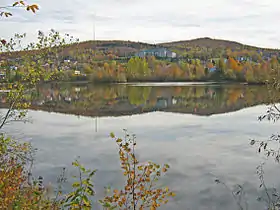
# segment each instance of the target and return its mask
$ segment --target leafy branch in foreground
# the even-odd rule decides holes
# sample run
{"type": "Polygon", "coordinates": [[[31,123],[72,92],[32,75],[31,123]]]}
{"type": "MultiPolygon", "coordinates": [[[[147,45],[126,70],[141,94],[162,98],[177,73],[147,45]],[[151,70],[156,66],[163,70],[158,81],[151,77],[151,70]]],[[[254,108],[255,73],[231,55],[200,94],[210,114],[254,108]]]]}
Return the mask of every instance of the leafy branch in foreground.
{"type": "MultiPolygon", "coordinates": [[[[280,99],[279,95],[280,85],[279,81],[280,77],[280,69],[278,68],[273,70],[269,81],[267,81],[268,94],[270,99],[269,107],[265,114],[258,117],[259,121],[267,120],[274,123],[280,119],[280,109],[278,104],[280,99]]],[[[258,197],[258,201],[266,203],[266,209],[271,210],[280,210],[280,195],[276,188],[270,188],[266,185],[265,180],[264,163],[261,163],[257,168],[257,173],[260,183],[259,187],[264,190],[265,195],[258,197]]],[[[250,145],[257,145],[258,153],[263,153],[267,158],[271,157],[274,158],[275,162],[278,163],[280,162],[280,134],[273,134],[266,140],[262,140],[250,139],[250,145]]]]}
{"type": "Polygon", "coordinates": [[[243,188],[243,186],[239,185],[235,185],[233,189],[232,189],[224,182],[218,179],[216,179],[215,182],[222,185],[230,192],[231,192],[233,198],[237,205],[239,210],[248,210],[248,204],[246,200],[245,199],[245,192],[243,188]]]}
{"type": "Polygon", "coordinates": [[[1,134],[0,139],[0,209],[50,209],[54,210],[59,208],[60,203],[44,197],[45,192],[41,185],[42,180],[37,181],[33,178],[32,171],[34,156],[34,150],[29,143],[21,143],[4,135],[3,126],[12,121],[25,121],[27,110],[30,106],[30,93],[37,85],[44,80],[47,73],[42,67],[43,59],[49,54],[53,52],[52,46],[56,45],[56,50],[53,54],[57,54],[57,50],[67,43],[58,34],[53,31],[47,36],[40,34],[38,43],[30,45],[25,49],[21,47],[21,40],[26,36],[16,34],[14,38],[11,38],[8,42],[1,40],[0,45],[0,53],[1,57],[5,61],[0,63],[1,67],[6,70],[6,75],[11,76],[11,67],[16,66],[20,67],[14,71],[16,75],[21,75],[18,80],[9,84],[9,80],[4,85],[7,92],[7,111],[4,110],[0,117],[0,130],[1,134]],[[28,52],[33,49],[33,54],[28,52]],[[38,50],[44,48],[44,50],[38,50]],[[37,50],[35,54],[34,50],[37,50]]]}
{"type": "Polygon", "coordinates": [[[73,183],[72,182],[72,186],[73,192],[72,192],[65,196],[67,197],[65,201],[63,201],[63,206],[66,207],[70,207],[70,209],[80,209],[89,210],[93,207],[91,203],[90,198],[95,195],[94,187],[92,182],[92,178],[95,174],[97,170],[88,170],[77,160],[72,163],[73,167],[74,166],[78,169],[79,175],[73,177],[78,179],[79,180],[73,183]]]}
{"type": "MultiPolygon", "coordinates": [[[[271,75],[271,79],[269,80],[267,85],[268,91],[268,93],[270,100],[269,106],[265,114],[264,114],[258,117],[259,121],[267,120],[274,123],[278,121],[280,118],[280,110],[279,105],[280,97],[279,93],[280,87],[279,78],[280,80],[280,68],[273,70],[273,74],[271,75]]],[[[272,134],[269,138],[265,140],[261,140],[253,139],[250,142],[251,145],[258,145],[258,152],[261,153],[263,152],[267,157],[273,157],[278,164],[280,161],[280,134],[275,133],[277,134],[272,134]]]]}
{"type": "Polygon", "coordinates": [[[263,202],[265,203],[268,210],[279,210],[280,206],[280,196],[276,188],[268,188],[265,182],[265,179],[264,174],[265,174],[263,166],[264,166],[264,162],[257,167],[257,174],[261,184],[260,183],[260,188],[264,189],[265,195],[258,198],[258,201],[263,202]]]}
{"type": "Polygon", "coordinates": [[[39,11],[39,6],[36,4],[27,4],[26,1],[20,0],[22,1],[17,1],[12,4],[13,5],[0,6],[0,18],[1,16],[8,17],[14,15],[8,10],[15,8],[23,8],[28,11],[32,11],[34,14],[38,9],[39,11]]]}
{"type": "Polygon", "coordinates": [[[119,190],[115,189],[112,196],[106,196],[103,200],[99,200],[105,209],[122,209],[126,210],[131,209],[146,209],[144,208],[156,209],[162,205],[167,203],[169,197],[174,197],[176,193],[170,191],[168,187],[162,188],[157,187],[156,183],[162,175],[164,175],[169,170],[169,165],[165,164],[161,166],[152,162],[148,162],[147,164],[141,164],[136,157],[135,151],[136,143],[135,139],[135,135],[130,135],[125,131],[125,139],[116,138],[112,132],[111,137],[115,140],[119,148],[119,156],[121,164],[121,168],[124,170],[123,175],[127,178],[123,189],[119,190]]]}

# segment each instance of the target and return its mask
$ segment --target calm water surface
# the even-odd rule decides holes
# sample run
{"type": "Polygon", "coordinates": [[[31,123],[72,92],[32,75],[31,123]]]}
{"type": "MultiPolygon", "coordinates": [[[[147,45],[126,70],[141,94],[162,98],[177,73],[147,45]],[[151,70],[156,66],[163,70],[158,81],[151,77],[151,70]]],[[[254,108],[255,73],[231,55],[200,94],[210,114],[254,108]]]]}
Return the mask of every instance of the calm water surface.
{"type": "MultiPolygon", "coordinates": [[[[103,195],[104,186],[121,187],[123,179],[120,171],[116,145],[109,137],[109,132],[114,132],[122,138],[124,128],[137,135],[137,151],[141,161],[151,161],[170,164],[171,168],[160,184],[166,184],[177,193],[176,199],[161,209],[189,209],[193,210],[230,209],[238,209],[229,191],[222,186],[216,184],[214,180],[218,178],[231,187],[236,184],[240,184],[244,187],[249,205],[249,209],[265,209],[256,199],[263,193],[259,188],[259,182],[255,172],[257,166],[263,159],[249,143],[250,138],[265,139],[277,131],[280,123],[258,122],[257,117],[265,112],[267,107],[261,104],[268,102],[265,87],[232,86],[212,85],[202,85],[162,87],[158,86],[127,86],[123,85],[102,87],[87,85],[78,85],[51,85],[38,88],[37,92],[33,97],[33,110],[29,112],[29,116],[32,120],[32,124],[18,124],[8,127],[7,131],[24,140],[31,141],[38,150],[36,155],[35,174],[44,176],[46,183],[50,182],[54,183],[62,167],[67,167],[69,176],[75,174],[70,164],[77,156],[81,156],[81,160],[86,166],[99,169],[95,179],[96,190],[98,195],[103,195]],[[47,112],[49,111],[59,111],[64,113],[47,112]]],[[[279,187],[280,181],[278,177],[279,171],[273,162],[267,161],[265,168],[268,185],[272,187],[279,187]]],[[[67,182],[65,190],[70,187],[67,182]]]]}

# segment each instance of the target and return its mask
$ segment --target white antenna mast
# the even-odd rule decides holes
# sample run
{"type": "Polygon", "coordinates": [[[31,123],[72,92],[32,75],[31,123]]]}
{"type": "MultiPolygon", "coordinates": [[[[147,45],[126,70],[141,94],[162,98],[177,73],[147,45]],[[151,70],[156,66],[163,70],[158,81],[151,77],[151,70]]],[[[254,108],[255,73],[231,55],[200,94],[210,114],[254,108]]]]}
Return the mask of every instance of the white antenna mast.
{"type": "Polygon", "coordinates": [[[95,23],[96,15],[94,11],[93,16],[93,51],[94,51],[93,55],[95,58],[96,52],[95,53],[96,48],[96,36],[95,23]]]}
{"type": "MultiPolygon", "coordinates": [[[[95,25],[96,15],[94,11],[93,16],[93,42],[94,48],[93,46],[94,50],[94,56],[95,58],[96,44],[96,29],[95,25]]],[[[98,116],[96,116],[95,119],[95,132],[96,132],[98,131],[97,127],[98,121],[98,116]]]]}
{"type": "Polygon", "coordinates": [[[97,14],[93,13],[93,38],[94,42],[96,38],[95,23],[95,19],[96,15],[97,14]]]}

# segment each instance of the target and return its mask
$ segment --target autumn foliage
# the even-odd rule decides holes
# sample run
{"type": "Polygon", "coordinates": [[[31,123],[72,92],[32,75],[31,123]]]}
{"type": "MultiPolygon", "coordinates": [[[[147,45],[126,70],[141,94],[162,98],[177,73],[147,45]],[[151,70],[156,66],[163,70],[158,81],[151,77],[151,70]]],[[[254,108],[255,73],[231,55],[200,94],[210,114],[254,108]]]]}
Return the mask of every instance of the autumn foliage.
{"type": "MultiPolygon", "coordinates": [[[[63,195],[60,184],[56,191],[56,196],[53,198],[46,196],[46,190],[40,181],[30,181],[32,177],[31,168],[28,167],[32,157],[29,155],[32,149],[30,144],[17,142],[1,135],[0,144],[0,162],[1,166],[0,175],[0,209],[21,209],[25,210],[34,209],[48,209],[52,210],[68,208],[74,210],[88,210],[92,209],[92,199],[95,193],[92,177],[96,174],[96,170],[87,170],[78,160],[74,161],[72,165],[78,169],[78,176],[75,176],[76,181],[72,182],[72,191],[63,195]]],[[[119,148],[119,155],[124,176],[126,177],[126,181],[122,190],[114,190],[112,196],[107,196],[100,202],[104,208],[109,209],[115,208],[120,209],[142,209],[146,208],[155,209],[168,202],[168,197],[172,197],[176,194],[167,187],[163,188],[157,188],[156,183],[160,177],[168,171],[169,167],[167,164],[161,166],[157,164],[150,162],[146,164],[140,164],[136,158],[135,149],[136,143],[135,136],[131,137],[127,134],[124,140],[115,137],[113,133],[111,136],[116,142],[119,148]]],[[[60,179],[65,181],[64,175],[60,179]]],[[[64,183],[62,181],[58,184],[64,183]]]]}
{"type": "Polygon", "coordinates": [[[26,143],[19,143],[9,138],[7,138],[1,135],[0,140],[0,163],[1,167],[0,174],[0,209],[22,209],[24,210],[45,208],[50,210],[51,204],[46,200],[42,199],[42,191],[40,190],[40,186],[36,183],[31,183],[30,178],[30,173],[31,173],[28,169],[28,163],[30,163],[30,156],[31,148],[30,144],[26,143]]]}
{"type": "Polygon", "coordinates": [[[162,188],[158,188],[156,184],[160,177],[166,173],[169,168],[168,164],[161,166],[157,164],[150,162],[142,165],[136,157],[135,150],[136,145],[135,136],[130,136],[128,133],[124,139],[116,138],[112,132],[111,137],[117,142],[119,149],[119,156],[121,164],[121,168],[123,169],[123,174],[126,178],[125,184],[123,189],[119,190],[115,189],[112,196],[106,196],[101,202],[104,207],[111,208],[116,208],[125,210],[134,209],[138,209],[140,210],[148,208],[152,210],[155,209],[168,202],[168,198],[175,196],[174,192],[170,191],[168,187],[162,188]]]}
{"type": "Polygon", "coordinates": [[[27,4],[26,1],[20,0],[22,1],[17,1],[12,4],[13,5],[4,6],[0,7],[0,16],[8,17],[13,15],[12,14],[12,13],[7,11],[8,8],[23,8],[27,10],[28,11],[32,11],[34,14],[38,9],[39,11],[39,6],[36,4],[27,4]]]}

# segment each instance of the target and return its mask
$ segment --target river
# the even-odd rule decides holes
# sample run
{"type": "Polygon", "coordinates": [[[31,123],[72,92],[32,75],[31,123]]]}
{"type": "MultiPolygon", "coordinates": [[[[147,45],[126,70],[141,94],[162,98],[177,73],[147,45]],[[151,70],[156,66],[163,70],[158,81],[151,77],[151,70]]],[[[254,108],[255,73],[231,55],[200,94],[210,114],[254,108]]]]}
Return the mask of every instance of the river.
{"type": "MultiPolygon", "coordinates": [[[[159,163],[168,163],[172,168],[160,182],[176,192],[177,196],[161,209],[183,209],[198,210],[225,209],[229,210],[238,209],[230,191],[220,184],[215,184],[215,179],[220,179],[230,187],[239,184],[243,186],[250,209],[264,210],[263,204],[257,201],[257,197],[263,193],[259,187],[260,183],[256,174],[256,168],[265,158],[257,153],[257,148],[249,144],[251,138],[266,139],[278,129],[280,123],[258,122],[258,116],[265,113],[267,108],[264,104],[269,102],[266,87],[262,86],[200,84],[138,85],[140,84],[96,86],[88,84],[50,84],[38,87],[32,95],[32,109],[27,113],[32,122],[12,124],[7,127],[7,132],[24,141],[31,141],[38,150],[36,154],[36,161],[34,169],[34,174],[43,176],[45,183],[55,183],[62,167],[67,167],[67,176],[73,175],[75,171],[71,165],[72,161],[78,156],[87,167],[99,169],[94,179],[98,199],[103,196],[104,186],[121,187],[123,179],[119,166],[118,154],[116,145],[109,137],[110,132],[114,132],[118,137],[124,137],[123,129],[127,129],[129,133],[137,135],[137,153],[141,162],[152,161],[159,163]]],[[[273,161],[266,161],[265,169],[267,182],[270,187],[279,187],[280,181],[275,174],[279,174],[279,170],[273,161]]],[[[65,183],[65,190],[69,189],[69,183],[65,183]]]]}

